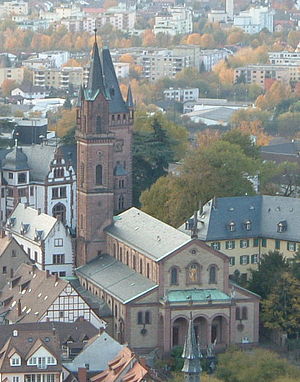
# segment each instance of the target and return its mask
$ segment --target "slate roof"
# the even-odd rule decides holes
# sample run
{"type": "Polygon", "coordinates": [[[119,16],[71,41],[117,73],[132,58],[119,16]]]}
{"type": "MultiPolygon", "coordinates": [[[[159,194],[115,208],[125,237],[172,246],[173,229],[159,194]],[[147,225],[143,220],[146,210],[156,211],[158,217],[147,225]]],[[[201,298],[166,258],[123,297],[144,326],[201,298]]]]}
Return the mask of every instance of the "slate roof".
{"type": "Polygon", "coordinates": [[[118,300],[125,304],[157,288],[157,284],[138,273],[109,255],[105,254],[100,256],[88,263],[80,267],[76,270],[76,274],[90,280],[118,300]]]}
{"type": "Polygon", "coordinates": [[[23,151],[22,148],[16,147],[14,147],[11,151],[7,153],[3,161],[3,166],[1,167],[5,170],[11,170],[15,171],[24,170],[29,170],[28,159],[26,155],[23,151]]]}
{"type": "MultiPolygon", "coordinates": [[[[76,173],[77,166],[77,159],[76,144],[70,145],[63,145],[58,147],[47,145],[33,144],[35,145],[22,146],[18,149],[20,154],[20,148],[24,156],[23,163],[26,155],[27,161],[27,169],[24,165],[20,166],[20,161],[13,160],[16,162],[14,170],[30,169],[30,180],[32,181],[43,182],[47,176],[50,170],[50,166],[51,162],[54,158],[55,150],[61,151],[66,162],[70,161],[76,173]]],[[[8,156],[11,156],[15,149],[0,149],[0,167],[5,167],[5,163],[8,156]]],[[[9,162],[11,163],[13,158],[12,156],[9,162]]]]}
{"type": "MultiPolygon", "coordinates": [[[[56,218],[46,214],[42,213],[39,214],[38,210],[34,209],[30,207],[26,207],[23,203],[19,203],[13,211],[8,220],[6,224],[6,228],[14,234],[16,234],[30,240],[35,241],[38,233],[39,237],[38,241],[46,239],[56,223],[61,224],[56,218]]],[[[61,229],[64,229],[63,225],[61,229]]]]}
{"type": "Polygon", "coordinates": [[[104,95],[106,95],[106,91],[104,81],[102,67],[99,54],[98,46],[96,41],[95,40],[93,47],[90,69],[89,74],[87,86],[86,85],[85,91],[86,99],[95,99],[99,92],[103,94],[104,95]]]}
{"type": "MultiPolygon", "coordinates": [[[[300,199],[296,198],[277,196],[258,195],[256,196],[247,196],[216,198],[211,200],[205,204],[201,217],[198,211],[198,238],[205,241],[224,240],[261,237],[293,241],[300,241],[300,199]],[[286,221],[286,230],[283,232],[278,232],[278,223],[286,221]],[[235,231],[229,231],[229,225],[232,221],[235,225],[235,231]],[[245,224],[249,220],[251,228],[247,230],[245,224]]],[[[190,232],[187,228],[185,223],[179,229],[186,233],[190,232]]],[[[188,220],[192,223],[193,219],[188,220]]]]}
{"type": "Polygon", "coordinates": [[[102,53],[103,70],[104,74],[105,81],[108,93],[110,95],[109,106],[109,113],[120,113],[124,112],[124,113],[128,112],[128,108],[124,100],[120,90],[118,80],[115,71],[113,63],[111,57],[110,52],[108,48],[103,48],[102,53]]]}
{"type": "Polygon", "coordinates": [[[133,207],[128,210],[118,215],[115,219],[114,224],[106,228],[106,232],[110,235],[125,243],[129,244],[131,248],[136,250],[156,261],[160,260],[191,240],[190,236],[155,218],[136,208],[133,207]]]}
{"type": "Polygon", "coordinates": [[[275,144],[270,145],[261,147],[261,152],[266,153],[272,153],[284,155],[293,155],[300,156],[300,142],[298,141],[293,141],[291,142],[287,142],[275,144]]]}

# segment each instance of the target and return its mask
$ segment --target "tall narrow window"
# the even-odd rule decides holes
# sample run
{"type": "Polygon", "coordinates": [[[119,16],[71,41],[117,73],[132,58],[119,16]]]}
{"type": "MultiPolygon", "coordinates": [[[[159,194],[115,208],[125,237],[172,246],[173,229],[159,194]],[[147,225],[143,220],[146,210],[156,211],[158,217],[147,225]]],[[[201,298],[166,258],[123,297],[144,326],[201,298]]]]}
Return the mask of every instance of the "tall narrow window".
{"type": "Polygon", "coordinates": [[[151,315],[150,311],[146,311],[145,314],[145,324],[151,324],[151,315]]]}
{"type": "Polygon", "coordinates": [[[150,265],[151,264],[147,263],[146,268],[146,275],[148,279],[150,276],[150,265]]]}
{"type": "Polygon", "coordinates": [[[99,133],[97,134],[101,133],[101,117],[99,116],[97,116],[96,121],[96,133],[99,133]]]}
{"type": "Polygon", "coordinates": [[[216,283],[216,266],[212,265],[209,270],[209,283],[211,284],[216,283]]]}
{"type": "Polygon", "coordinates": [[[178,283],[178,271],[176,267],[173,267],[171,270],[171,278],[170,282],[171,280],[170,284],[173,285],[177,285],[178,283]]]}
{"type": "Polygon", "coordinates": [[[81,177],[81,185],[83,185],[84,181],[84,175],[85,177],[84,168],[84,163],[81,163],[81,172],[80,170],[81,174],[80,173],[81,177]]]}
{"type": "Polygon", "coordinates": [[[240,308],[238,307],[236,307],[236,320],[240,320],[241,319],[240,308]]]}
{"type": "Polygon", "coordinates": [[[143,324],[144,323],[143,320],[144,322],[143,317],[143,312],[139,311],[141,312],[138,312],[137,317],[137,324],[143,324]]]}
{"type": "Polygon", "coordinates": [[[96,185],[101,185],[102,183],[102,165],[97,165],[96,168],[96,185]]]}
{"type": "Polygon", "coordinates": [[[124,196],[122,195],[121,194],[118,200],[118,210],[122,210],[124,207],[124,196]]]}
{"type": "Polygon", "coordinates": [[[247,320],[248,318],[248,312],[247,307],[243,307],[242,310],[242,318],[243,320],[247,320]]]}

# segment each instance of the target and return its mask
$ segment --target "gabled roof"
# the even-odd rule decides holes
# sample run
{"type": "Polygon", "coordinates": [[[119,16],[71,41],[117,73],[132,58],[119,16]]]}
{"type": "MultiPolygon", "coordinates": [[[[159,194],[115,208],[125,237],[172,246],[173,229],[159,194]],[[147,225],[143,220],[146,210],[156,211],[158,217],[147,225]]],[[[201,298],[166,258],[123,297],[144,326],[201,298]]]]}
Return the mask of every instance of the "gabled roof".
{"type": "Polygon", "coordinates": [[[56,218],[49,215],[43,213],[39,213],[39,211],[30,207],[28,207],[22,203],[19,203],[13,211],[8,220],[6,227],[10,232],[17,235],[33,241],[40,242],[48,237],[49,233],[51,232],[55,225],[62,225],[61,229],[64,229],[63,224],[56,218]]]}
{"type": "MultiPolygon", "coordinates": [[[[199,239],[206,241],[254,238],[258,237],[278,239],[292,241],[300,241],[300,223],[299,219],[300,209],[300,199],[280,196],[257,195],[255,196],[246,196],[215,198],[206,203],[201,214],[198,212],[198,235],[199,239]],[[279,233],[278,224],[284,222],[284,231],[279,233]],[[234,228],[231,232],[229,228],[230,223],[234,224],[234,228]],[[247,230],[246,222],[251,223],[247,230]]],[[[185,223],[179,229],[186,233],[191,232],[187,228],[185,223]]],[[[193,217],[188,221],[193,225],[193,217]]]]}
{"type": "Polygon", "coordinates": [[[47,272],[39,270],[33,266],[25,264],[22,264],[17,270],[13,279],[3,289],[0,298],[0,302],[8,301],[6,306],[5,303],[0,309],[0,314],[6,313],[6,319],[13,323],[20,322],[24,323],[29,322],[38,322],[44,314],[68,284],[68,282],[53,275],[48,275],[47,272]],[[23,291],[21,294],[19,290],[23,291]]]}
{"type": "Polygon", "coordinates": [[[78,268],[75,272],[80,276],[92,281],[94,284],[99,285],[101,289],[105,289],[107,293],[115,297],[116,299],[125,304],[137,298],[142,296],[148,292],[152,291],[159,286],[153,282],[107,254],[100,256],[86,264],[78,268]]]}
{"type": "Polygon", "coordinates": [[[156,261],[160,260],[191,240],[190,236],[155,218],[136,208],[133,207],[115,217],[114,223],[106,229],[107,233],[121,241],[128,244],[133,248],[150,258],[156,261]]]}

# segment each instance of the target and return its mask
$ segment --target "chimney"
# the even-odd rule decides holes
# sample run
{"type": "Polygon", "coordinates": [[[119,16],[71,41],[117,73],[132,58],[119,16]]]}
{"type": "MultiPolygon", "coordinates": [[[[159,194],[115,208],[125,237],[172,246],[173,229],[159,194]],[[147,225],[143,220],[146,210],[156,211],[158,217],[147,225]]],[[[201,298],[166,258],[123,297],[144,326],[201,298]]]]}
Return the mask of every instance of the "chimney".
{"type": "Polygon", "coordinates": [[[18,317],[21,316],[22,312],[21,305],[21,301],[19,298],[17,306],[18,317]]]}
{"type": "Polygon", "coordinates": [[[78,381],[81,382],[87,382],[87,369],[82,367],[80,368],[78,368],[78,381]]]}
{"type": "Polygon", "coordinates": [[[37,210],[39,216],[41,213],[41,208],[39,208],[37,210]]]}

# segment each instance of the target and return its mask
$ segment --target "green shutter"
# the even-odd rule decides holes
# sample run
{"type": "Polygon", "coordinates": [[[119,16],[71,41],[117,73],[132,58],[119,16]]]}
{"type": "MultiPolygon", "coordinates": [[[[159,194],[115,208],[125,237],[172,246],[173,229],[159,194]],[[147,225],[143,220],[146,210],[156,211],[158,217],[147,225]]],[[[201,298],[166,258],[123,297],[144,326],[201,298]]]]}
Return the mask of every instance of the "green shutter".
{"type": "Polygon", "coordinates": [[[247,240],[247,247],[249,247],[249,240],[247,240]]]}
{"type": "Polygon", "coordinates": [[[263,237],[262,242],[262,247],[267,247],[267,239],[264,239],[263,237]]]}
{"type": "Polygon", "coordinates": [[[280,240],[276,239],[278,240],[275,240],[275,249],[280,249],[280,240]]]}
{"type": "Polygon", "coordinates": [[[253,247],[258,247],[259,243],[259,239],[258,238],[254,238],[256,239],[253,239],[253,247]]]}
{"type": "Polygon", "coordinates": [[[228,249],[228,241],[226,241],[225,244],[225,248],[228,249]]]}
{"type": "Polygon", "coordinates": [[[232,241],[232,249],[236,248],[235,247],[235,241],[232,241]]]}
{"type": "Polygon", "coordinates": [[[235,257],[231,257],[230,260],[231,265],[234,266],[235,264],[235,257]]]}
{"type": "Polygon", "coordinates": [[[244,264],[243,263],[242,259],[243,257],[244,256],[240,256],[240,265],[244,264]]]}
{"type": "Polygon", "coordinates": [[[240,248],[243,248],[243,240],[240,240],[240,248]]]}
{"type": "Polygon", "coordinates": [[[250,258],[249,260],[249,255],[247,255],[247,264],[249,264],[250,258]]]}

